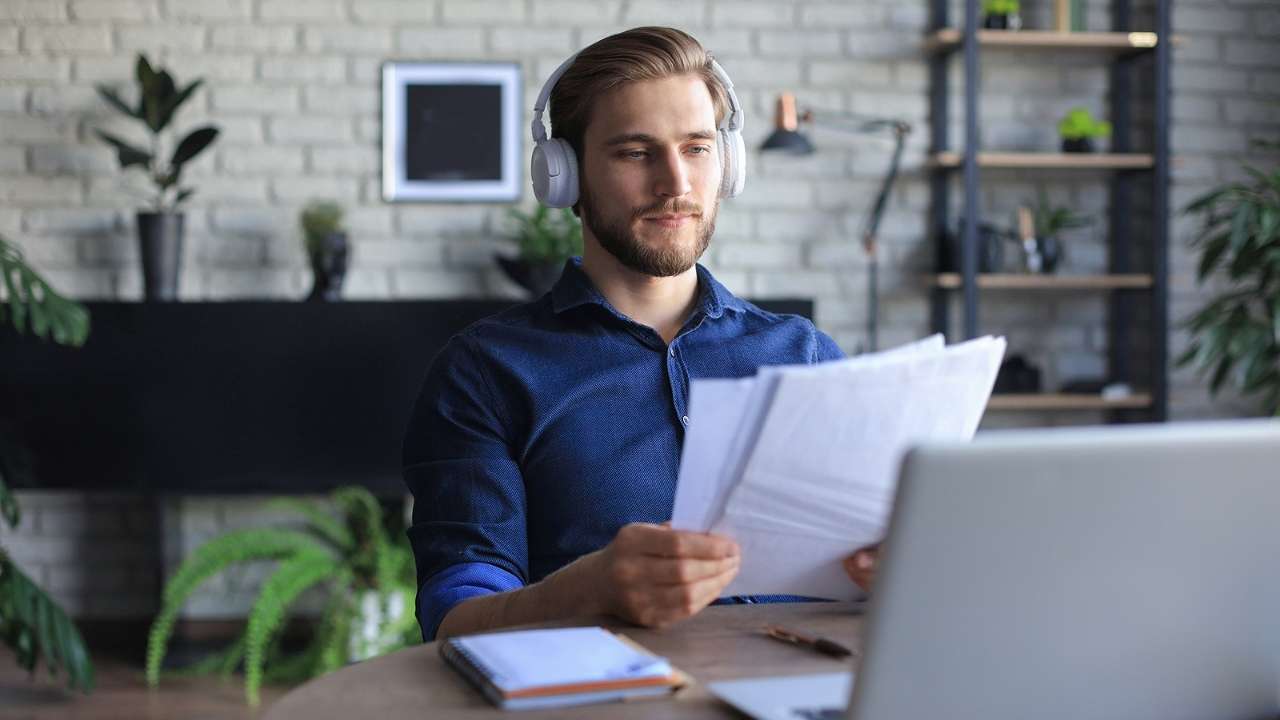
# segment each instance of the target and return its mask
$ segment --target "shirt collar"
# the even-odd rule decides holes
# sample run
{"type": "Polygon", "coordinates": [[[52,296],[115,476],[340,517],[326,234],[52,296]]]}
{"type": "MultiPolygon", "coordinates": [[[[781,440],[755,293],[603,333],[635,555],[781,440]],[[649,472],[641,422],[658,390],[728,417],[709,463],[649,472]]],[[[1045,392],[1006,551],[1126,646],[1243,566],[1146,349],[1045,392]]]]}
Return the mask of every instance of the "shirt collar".
{"type": "MultiPolygon", "coordinates": [[[[595,304],[603,306],[616,314],[616,310],[594,286],[582,268],[581,257],[571,257],[566,262],[560,278],[551,291],[552,310],[558,314],[585,304],[595,304]]],[[[744,311],[745,304],[714,278],[704,266],[696,264],[699,283],[698,311],[713,319],[721,317],[725,310],[744,311]]]]}

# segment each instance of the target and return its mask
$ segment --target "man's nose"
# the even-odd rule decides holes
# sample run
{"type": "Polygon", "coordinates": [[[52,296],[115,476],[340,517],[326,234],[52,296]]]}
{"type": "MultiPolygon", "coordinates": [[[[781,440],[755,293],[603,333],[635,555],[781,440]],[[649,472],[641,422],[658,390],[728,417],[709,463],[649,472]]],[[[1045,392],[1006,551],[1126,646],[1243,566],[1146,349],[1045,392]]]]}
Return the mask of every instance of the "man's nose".
{"type": "Polygon", "coordinates": [[[664,197],[681,197],[691,192],[692,188],[687,167],[684,158],[677,148],[664,153],[658,165],[654,191],[658,195],[664,197]]]}

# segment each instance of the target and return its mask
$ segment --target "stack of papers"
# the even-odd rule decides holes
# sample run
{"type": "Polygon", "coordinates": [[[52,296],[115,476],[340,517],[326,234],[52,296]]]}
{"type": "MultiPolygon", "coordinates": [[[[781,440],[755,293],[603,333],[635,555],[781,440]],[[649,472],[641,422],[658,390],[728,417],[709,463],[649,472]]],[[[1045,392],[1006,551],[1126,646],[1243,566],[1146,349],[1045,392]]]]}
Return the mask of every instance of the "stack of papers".
{"type": "Polygon", "coordinates": [[[505,709],[526,709],[559,707],[667,694],[684,684],[685,676],[673,668],[665,658],[658,657],[641,647],[600,627],[576,627],[502,632],[453,638],[439,643],[441,656],[478,688],[495,704],[505,709]]]}
{"type": "Polygon", "coordinates": [[[739,576],[726,588],[726,595],[789,594],[852,600],[863,596],[840,566],[844,557],[884,537],[901,459],[910,446],[925,441],[971,440],[986,407],[1006,345],[1004,338],[985,337],[947,347],[940,334],[889,351],[815,365],[764,367],[753,378],[694,380],[690,391],[690,422],[682,456],[672,521],[675,529],[720,533],[736,539],[743,551],[739,576]]]}

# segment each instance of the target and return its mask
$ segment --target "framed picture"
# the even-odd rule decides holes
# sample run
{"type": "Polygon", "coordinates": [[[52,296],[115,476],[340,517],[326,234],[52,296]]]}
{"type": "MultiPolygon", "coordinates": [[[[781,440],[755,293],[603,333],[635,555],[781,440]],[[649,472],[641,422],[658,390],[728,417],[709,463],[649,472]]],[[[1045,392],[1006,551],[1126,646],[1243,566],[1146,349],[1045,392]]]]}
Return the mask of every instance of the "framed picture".
{"type": "Polygon", "coordinates": [[[416,62],[388,61],[382,65],[382,192],[385,201],[448,201],[511,202],[520,199],[521,140],[520,125],[522,95],[519,63],[416,62]]]}

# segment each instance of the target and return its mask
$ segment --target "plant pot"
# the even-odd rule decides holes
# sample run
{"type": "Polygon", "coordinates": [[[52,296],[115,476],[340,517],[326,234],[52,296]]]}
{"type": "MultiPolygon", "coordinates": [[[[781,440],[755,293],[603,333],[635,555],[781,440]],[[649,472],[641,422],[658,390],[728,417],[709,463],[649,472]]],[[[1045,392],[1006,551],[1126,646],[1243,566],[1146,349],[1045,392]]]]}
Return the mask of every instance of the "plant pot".
{"type": "Polygon", "coordinates": [[[522,258],[511,258],[495,255],[495,259],[508,278],[526,290],[532,298],[540,297],[551,289],[559,279],[564,267],[564,260],[548,260],[532,261],[522,258]]]}
{"type": "Polygon", "coordinates": [[[341,300],[341,291],[348,265],[350,251],[348,238],[346,232],[334,232],[322,237],[309,258],[313,276],[313,287],[306,300],[313,302],[341,300]]]}
{"type": "Polygon", "coordinates": [[[136,221],[143,275],[144,297],[145,301],[173,301],[177,299],[183,244],[184,214],[178,213],[137,212],[136,221]]]}
{"type": "Polygon", "coordinates": [[[1076,138],[1068,139],[1064,138],[1062,141],[1062,151],[1065,153],[1093,153],[1095,149],[1092,138],[1076,138]]]}
{"type": "Polygon", "coordinates": [[[407,620],[407,607],[404,594],[397,592],[383,594],[373,590],[366,590],[356,594],[352,599],[356,604],[356,612],[353,618],[348,637],[348,662],[358,662],[382,655],[403,645],[401,629],[407,620]]]}
{"type": "Polygon", "coordinates": [[[1005,14],[989,14],[984,16],[983,21],[983,29],[1006,30],[1018,30],[1022,28],[1022,23],[1020,15],[1016,13],[1009,13],[1005,14]]]}
{"type": "Polygon", "coordinates": [[[1036,245],[1041,261],[1040,272],[1044,274],[1053,274],[1063,258],[1063,246],[1056,236],[1050,235],[1045,237],[1036,237],[1036,245]]]}

